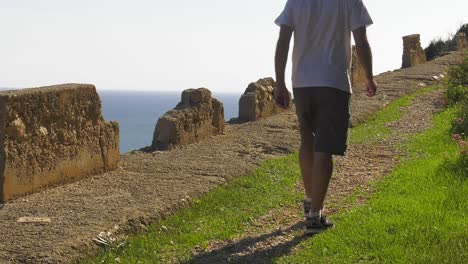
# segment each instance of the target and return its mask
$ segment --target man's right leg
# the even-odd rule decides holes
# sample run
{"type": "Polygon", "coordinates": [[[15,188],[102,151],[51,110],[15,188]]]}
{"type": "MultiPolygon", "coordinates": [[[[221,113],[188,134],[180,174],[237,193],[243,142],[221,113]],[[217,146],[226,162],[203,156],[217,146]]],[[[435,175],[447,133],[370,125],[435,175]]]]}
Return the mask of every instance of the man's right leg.
{"type": "Polygon", "coordinates": [[[311,189],[310,191],[312,195],[311,198],[311,213],[321,213],[322,208],[323,209],[325,197],[327,192],[333,169],[332,154],[327,153],[315,152],[314,155],[314,159],[312,169],[311,189]]]}
{"type": "MultiPolygon", "coordinates": [[[[332,155],[327,153],[314,152],[314,149],[312,145],[308,145],[302,144],[300,148],[299,159],[305,192],[308,211],[315,213],[320,213],[323,208],[326,195],[332,174],[333,168],[332,155]]],[[[307,214],[310,212],[304,212],[307,214]]]]}
{"type": "Polygon", "coordinates": [[[332,155],[326,153],[314,152],[313,145],[309,145],[301,144],[299,159],[303,179],[306,196],[304,203],[305,223],[305,232],[307,235],[311,235],[319,233],[333,226],[333,223],[326,217],[322,215],[322,211],[325,197],[327,192],[333,169],[332,159],[332,155]]]}

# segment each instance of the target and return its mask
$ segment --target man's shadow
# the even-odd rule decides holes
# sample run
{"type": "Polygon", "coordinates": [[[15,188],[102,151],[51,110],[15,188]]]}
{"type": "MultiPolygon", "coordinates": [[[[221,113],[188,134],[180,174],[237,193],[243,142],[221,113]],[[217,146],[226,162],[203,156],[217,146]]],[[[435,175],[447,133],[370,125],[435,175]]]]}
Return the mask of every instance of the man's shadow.
{"type": "Polygon", "coordinates": [[[250,254],[249,249],[253,248],[258,244],[266,241],[276,236],[281,236],[281,233],[287,233],[296,231],[302,229],[302,223],[297,223],[286,230],[276,231],[269,234],[265,234],[257,237],[251,237],[243,239],[233,244],[229,244],[219,249],[213,251],[202,253],[196,256],[186,263],[201,263],[205,264],[208,263],[212,264],[227,263],[270,263],[277,258],[289,254],[293,248],[306,239],[311,237],[303,235],[296,236],[291,240],[286,240],[274,246],[263,249],[256,249],[250,254]],[[248,253],[239,255],[239,253],[247,252],[248,253]]]}

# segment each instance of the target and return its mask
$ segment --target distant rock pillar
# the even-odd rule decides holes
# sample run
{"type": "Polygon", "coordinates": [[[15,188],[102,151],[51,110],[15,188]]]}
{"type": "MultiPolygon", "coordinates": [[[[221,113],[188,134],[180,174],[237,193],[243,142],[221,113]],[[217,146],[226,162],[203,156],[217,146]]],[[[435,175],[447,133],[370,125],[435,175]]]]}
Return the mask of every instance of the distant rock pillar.
{"type": "Polygon", "coordinates": [[[466,48],[468,48],[468,40],[466,34],[462,32],[459,32],[454,38],[453,42],[455,46],[456,50],[462,50],[466,48]]]}
{"type": "Polygon", "coordinates": [[[404,46],[402,62],[402,68],[407,68],[415,66],[426,62],[426,56],[424,51],[421,46],[420,39],[420,35],[418,34],[413,34],[415,35],[411,35],[405,36],[403,38],[403,46],[404,46]]]}
{"type": "Polygon", "coordinates": [[[366,80],[366,76],[365,71],[360,62],[357,53],[356,48],[353,44],[352,49],[352,57],[351,76],[351,80],[352,86],[356,86],[357,85],[365,82],[366,80]]]}
{"type": "Polygon", "coordinates": [[[210,91],[204,87],[199,89],[190,89],[183,91],[181,98],[181,102],[172,110],[164,114],[157,122],[153,136],[152,149],[157,150],[168,150],[177,146],[186,145],[198,142],[204,138],[223,133],[225,128],[224,109],[223,104],[212,96],[210,91]]]}
{"type": "MultiPolygon", "coordinates": [[[[276,102],[275,102],[273,93],[276,86],[276,83],[273,78],[264,78],[250,84],[247,88],[244,93],[241,97],[239,101],[239,120],[244,122],[253,121],[279,113],[283,111],[283,109],[277,106],[276,102]]],[[[293,102],[289,102],[289,106],[291,106],[293,102]]]]}

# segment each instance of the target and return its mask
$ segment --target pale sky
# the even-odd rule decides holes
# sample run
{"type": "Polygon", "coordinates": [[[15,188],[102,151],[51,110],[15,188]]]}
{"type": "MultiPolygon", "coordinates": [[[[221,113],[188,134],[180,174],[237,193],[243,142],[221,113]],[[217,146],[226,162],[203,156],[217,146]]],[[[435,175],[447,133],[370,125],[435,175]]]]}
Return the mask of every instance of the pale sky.
{"type": "MultiPolygon", "coordinates": [[[[286,0],[181,0],[177,1],[145,0],[0,0],[0,87],[24,88],[63,83],[93,83],[98,89],[117,90],[128,90],[179,91],[189,88],[206,87],[216,92],[243,92],[248,83],[263,77],[274,76],[273,56],[278,32],[278,28],[273,22],[282,10],[286,0]]],[[[420,32],[424,47],[434,38],[446,36],[468,21],[468,0],[447,0],[443,1],[427,0],[364,0],[375,23],[369,30],[370,39],[374,54],[376,73],[401,67],[402,36],[420,32]]]]}

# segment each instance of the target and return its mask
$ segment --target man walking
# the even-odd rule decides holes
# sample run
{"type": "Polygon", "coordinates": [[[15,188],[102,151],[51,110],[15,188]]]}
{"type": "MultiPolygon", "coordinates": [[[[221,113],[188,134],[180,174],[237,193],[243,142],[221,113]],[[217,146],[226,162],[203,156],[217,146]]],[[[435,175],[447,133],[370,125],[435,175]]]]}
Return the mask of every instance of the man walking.
{"type": "Polygon", "coordinates": [[[276,77],[278,86],[275,90],[275,101],[281,106],[286,107],[289,102],[289,94],[285,84],[285,72],[291,38],[294,32],[293,68],[292,81],[294,98],[301,131],[300,164],[306,195],[304,206],[304,211],[306,220],[305,227],[306,234],[316,234],[334,225],[322,213],[324,201],[333,169],[332,155],[344,155],[346,151],[350,116],[349,111],[350,96],[352,92],[350,83],[351,47],[351,33],[353,34],[359,59],[365,70],[367,79],[366,84],[367,96],[374,96],[377,90],[377,85],[373,78],[372,61],[372,54],[367,38],[366,27],[373,23],[371,18],[362,0],[288,0],[284,10],[275,22],[280,28],[280,34],[277,46],[275,61],[276,77]]]}

